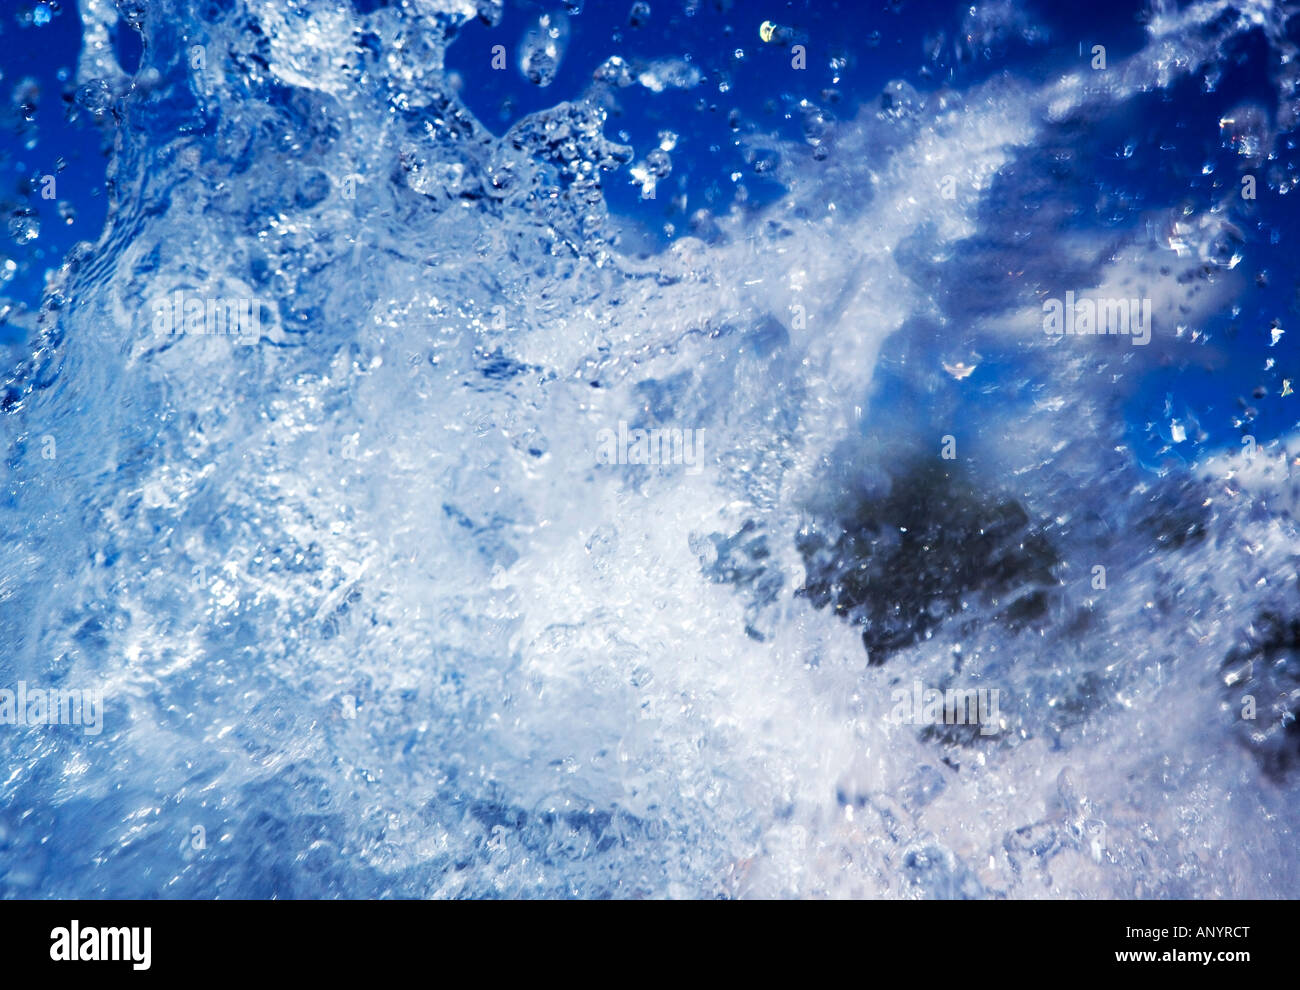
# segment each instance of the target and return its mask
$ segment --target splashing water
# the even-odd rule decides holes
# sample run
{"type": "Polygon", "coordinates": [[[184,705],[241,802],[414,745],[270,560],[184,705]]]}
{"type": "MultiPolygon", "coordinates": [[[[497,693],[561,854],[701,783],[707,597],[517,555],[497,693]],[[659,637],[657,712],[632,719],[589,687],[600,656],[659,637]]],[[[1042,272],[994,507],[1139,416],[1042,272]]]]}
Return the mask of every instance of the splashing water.
{"type": "MultiPolygon", "coordinates": [[[[1100,234],[1065,224],[1081,181],[1057,170],[1061,141],[1137,98],[1205,71],[1228,40],[1251,30],[1300,65],[1273,6],[1201,4],[1150,21],[1144,45],[1109,67],[1038,80],[1002,75],[924,94],[899,81],[846,121],[805,107],[802,141],[762,135],[751,149],[784,189],[772,205],[716,213],[654,255],[625,250],[628,228],[607,206],[607,185],[670,175],[669,147],[638,156],[608,125],[609,94],[639,78],[652,93],[699,83],[676,61],[596,73],[587,91],[492,134],[464,105],[444,66],[458,29],[491,5],[433,0],[371,10],[321,2],[86,1],[80,86],[117,128],[111,213],[101,241],[74,251],[46,293],[33,349],[7,382],[0,618],[4,682],[103,689],[103,733],[6,726],[0,737],[0,892],[5,896],[516,896],[1263,897],[1293,895],[1298,879],[1295,709],[1300,702],[1294,437],[1241,453],[1203,449],[1187,469],[1146,471],[1127,439],[1122,402],[1243,289],[1228,212],[1152,208],[1100,234]],[[1154,302],[1152,342],[1045,336],[1041,300],[1071,290],[1154,302]],[[901,724],[890,714],[917,684],[998,691],[997,725],[901,724]],[[694,431],[698,463],[610,463],[598,450],[622,428],[694,431]],[[146,39],[139,71],[129,78],[90,42],[121,16],[146,39]]],[[[528,35],[525,72],[547,86],[564,51],[562,8],[528,35]]],[[[1245,167],[1267,154],[1270,115],[1254,110],[1219,128],[1245,167]]],[[[1026,26],[994,4],[977,23],[985,43],[1026,26]]]]}

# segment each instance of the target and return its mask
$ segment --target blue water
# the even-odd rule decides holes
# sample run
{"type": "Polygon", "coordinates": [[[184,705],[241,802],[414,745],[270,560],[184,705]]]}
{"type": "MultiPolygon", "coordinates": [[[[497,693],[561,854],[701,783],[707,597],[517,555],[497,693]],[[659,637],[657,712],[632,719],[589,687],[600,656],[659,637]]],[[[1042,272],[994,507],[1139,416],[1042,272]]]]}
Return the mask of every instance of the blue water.
{"type": "Polygon", "coordinates": [[[1094,4],[785,3],[629,2],[89,0],[10,5],[0,20],[2,470],[0,474],[0,691],[24,685],[103,692],[104,726],[6,724],[0,695],[0,895],[136,897],[1223,897],[1295,895],[1300,632],[1296,561],[1296,149],[1300,14],[1278,3],[1094,4]],[[1151,300],[1151,339],[1044,335],[1041,303],[1068,295],[1151,300]],[[999,691],[996,726],[897,724],[893,698],[916,684],[999,691]],[[251,300],[259,320],[239,334],[159,331],[158,299],[251,300]],[[597,451],[620,428],[700,431],[697,463],[608,463],[597,451]]]}

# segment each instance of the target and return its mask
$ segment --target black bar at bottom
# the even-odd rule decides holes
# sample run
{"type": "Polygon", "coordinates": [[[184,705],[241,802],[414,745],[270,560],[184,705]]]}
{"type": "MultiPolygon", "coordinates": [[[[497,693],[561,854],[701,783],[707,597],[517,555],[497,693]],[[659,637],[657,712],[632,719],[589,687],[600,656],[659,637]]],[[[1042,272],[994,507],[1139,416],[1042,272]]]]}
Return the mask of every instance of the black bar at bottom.
{"type": "Polygon", "coordinates": [[[0,945],[6,974],[84,978],[113,972],[120,978],[320,976],[333,982],[351,975],[370,978],[410,966],[436,978],[495,980],[510,973],[616,977],[607,960],[611,953],[640,976],[658,970],[668,977],[749,970],[777,963],[802,967],[811,979],[833,959],[865,975],[894,971],[939,977],[1140,975],[1183,979],[1197,971],[1221,979],[1294,975],[1294,902],[1058,902],[652,903],[232,902],[0,902],[0,945]]]}

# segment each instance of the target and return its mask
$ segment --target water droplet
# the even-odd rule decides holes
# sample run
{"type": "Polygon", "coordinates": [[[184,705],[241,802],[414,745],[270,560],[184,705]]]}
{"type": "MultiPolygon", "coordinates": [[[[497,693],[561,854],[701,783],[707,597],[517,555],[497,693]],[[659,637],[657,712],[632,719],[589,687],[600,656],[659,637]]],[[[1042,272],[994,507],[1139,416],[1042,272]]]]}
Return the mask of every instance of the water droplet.
{"type": "Polygon", "coordinates": [[[37,239],[40,233],[39,219],[32,209],[23,208],[14,211],[10,217],[8,227],[9,236],[18,244],[26,244],[37,239]]]}
{"type": "Polygon", "coordinates": [[[140,30],[143,24],[147,0],[116,0],[117,9],[119,14],[126,23],[135,30],[140,30]]]}
{"type": "Polygon", "coordinates": [[[663,178],[670,174],[672,169],[671,157],[662,148],[656,148],[647,154],[645,161],[646,168],[650,174],[657,178],[663,178]]]}
{"type": "Polygon", "coordinates": [[[611,56],[595,70],[593,77],[598,81],[610,83],[620,88],[631,85],[634,80],[630,68],[624,59],[618,56],[611,56]]]}
{"type": "Polygon", "coordinates": [[[112,104],[112,93],[107,83],[101,79],[94,79],[77,89],[75,97],[77,104],[96,116],[101,116],[112,104]]]}
{"type": "Polygon", "coordinates": [[[519,59],[521,69],[526,78],[535,85],[545,88],[553,82],[564,54],[569,32],[567,17],[562,13],[554,15],[542,15],[521,41],[519,59]]]}
{"type": "Polygon", "coordinates": [[[476,13],[479,19],[490,27],[496,27],[501,21],[504,10],[504,0],[477,0],[476,7],[476,13]]]}

